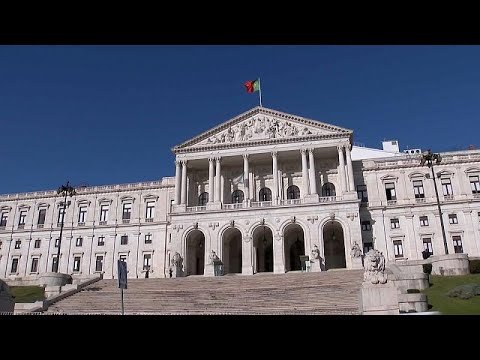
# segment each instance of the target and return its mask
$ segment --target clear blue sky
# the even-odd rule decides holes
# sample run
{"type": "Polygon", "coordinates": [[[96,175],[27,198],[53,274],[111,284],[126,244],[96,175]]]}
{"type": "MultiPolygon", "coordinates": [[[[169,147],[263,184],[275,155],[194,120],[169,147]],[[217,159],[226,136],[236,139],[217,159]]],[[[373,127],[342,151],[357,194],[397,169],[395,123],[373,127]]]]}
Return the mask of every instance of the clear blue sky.
{"type": "Polygon", "coordinates": [[[440,151],[466,149],[471,143],[479,147],[480,113],[480,46],[222,46],[0,46],[0,194],[53,189],[65,183],[99,185],[153,180],[174,175],[172,147],[257,105],[259,95],[245,93],[244,81],[261,77],[264,106],[333,124],[354,130],[354,141],[370,147],[381,147],[382,139],[398,139],[402,149],[419,147],[440,151]]]}

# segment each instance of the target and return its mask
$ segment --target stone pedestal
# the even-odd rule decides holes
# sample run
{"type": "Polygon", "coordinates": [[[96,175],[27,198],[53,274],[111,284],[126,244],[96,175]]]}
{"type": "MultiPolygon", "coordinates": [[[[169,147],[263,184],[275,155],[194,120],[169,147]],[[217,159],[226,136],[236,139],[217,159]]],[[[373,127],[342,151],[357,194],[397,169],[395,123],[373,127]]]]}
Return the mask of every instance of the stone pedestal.
{"type": "Polygon", "coordinates": [[[172,278],[183,277],[184,277],[184,273],[181,267],[179,266],[173,266],[171,267],[172,271],[172,278]]]}
{"type": "Polygon", "coordinates": [[[352,260],[352,269],[363,269],[363,266],[362,257],[354,257],[350,260],[352,260]]]}
{"type": "Polygon", "coordinates": [[[72,276],[68,274],[49,272],[51,273],[46,273],[40,276],[40,283],[44,286],[61,286],[72,283],[72,276]]]}
{"type": "Polygon", "coordinates": [[[62,287],[60,286],[52,285],[50,286],[45,286],[45,297],[48,299],[61,293],[62,287]]]}
{"type": "Polygon", "coordinates": [[[311,265],[310,266],[310,272],[320,272],[322,271],[320,261],[319,259],[314,259],[316,260],[309,260],[311,265]]]}
{"type": "Polygon", "coordinates": [[[394,315],[399,314],[399,308],[397,290],[396,286],[391,281],[384,284],[363,284],[361,289],[359,302],[360,304],[360,309],[364,315],[394,315]]]}
{"type": "Polygon", "coordinates": [[[205,265],[204,274],[204,276],[212,276],[216,275],[214,273],[214,267],[213,263],[211,264],[209,264],[205,265]]]}

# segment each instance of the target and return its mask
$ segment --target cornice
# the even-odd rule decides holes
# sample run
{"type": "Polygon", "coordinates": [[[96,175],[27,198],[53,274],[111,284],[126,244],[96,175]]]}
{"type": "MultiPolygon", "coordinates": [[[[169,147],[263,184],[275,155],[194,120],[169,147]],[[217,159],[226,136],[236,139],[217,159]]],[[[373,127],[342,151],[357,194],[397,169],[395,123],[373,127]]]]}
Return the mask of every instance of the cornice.
{"type": "Polygon", "coordinates": [[[177,154],[191,153],[205,151],[209,151],[230,149],[250,147],[257,146],[264,146],[288,143],[298,143],[307,141],[331,139],[340,139],[345,138],[347,134],[324,134],[320,135],[313,135],[294,137],[282,138],[264,139],[244,141],[240,142],[228,143],[219,143],[208,145],[201,145],[192,147],[178,148],[174,148],[173,151],[177,154]]]}
{"type": "MultiPolygon", "coordinates": [[[[153,181],[149,182],[145,182],[121,184],[97,186],[76,189],[77,194],[75,199],[79,199],[81,195],[88,195],[108,193],[123,193],[132,191],[143,190],[173,189],[175,185],[172,180],[172,184],[162,184],[162,181],[153,181]]],[[[40,191],[24,193],[4,194],[0,194],[0,201],[23,201],[31,199],[37,199],[41,198],[48,199],[52,199],[58,197],[56,190],[51,190],[47,191],[40,191]]]]}

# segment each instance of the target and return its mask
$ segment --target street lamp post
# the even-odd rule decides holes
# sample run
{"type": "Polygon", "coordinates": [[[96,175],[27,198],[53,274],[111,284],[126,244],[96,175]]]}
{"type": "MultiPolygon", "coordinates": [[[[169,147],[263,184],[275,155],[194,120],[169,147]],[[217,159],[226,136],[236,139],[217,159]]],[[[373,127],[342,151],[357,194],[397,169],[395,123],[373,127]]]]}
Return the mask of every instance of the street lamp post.
{"type": "Polygon", "coordinates": [[[432,153],[430,149],[426,151],[428,152],[422,154],[421,163],[422,166],[426,164],[431,170],[432,175],[432,179],[434,183],[436,198],[440,219],[442,233],[445,251],[445,254],[448,254],[448,249],[445,231],[443,219],[438,192],[433,165],[434,160],[436,164],[440,164],[441,160],[441,155],[437,153],[432,153]]]}
{"type": "Polygon", "coordinates": [[[62,211],[60,227],[60,232],[58,246],[57,255],[57,259],[56,263],[55,270],[54,272],[58,273],[59,271],[60,252],[61,248],[62,235],[64,224],[64,219],[66,211],[67,201],[67,195],[72,196],[76,195],[75,189],[71,186],[70,185],[68,180],[66,185],[62,185],[57,191],[57,194],[61,194],[64,196],[64,200],[62,204],[62,211]]]}

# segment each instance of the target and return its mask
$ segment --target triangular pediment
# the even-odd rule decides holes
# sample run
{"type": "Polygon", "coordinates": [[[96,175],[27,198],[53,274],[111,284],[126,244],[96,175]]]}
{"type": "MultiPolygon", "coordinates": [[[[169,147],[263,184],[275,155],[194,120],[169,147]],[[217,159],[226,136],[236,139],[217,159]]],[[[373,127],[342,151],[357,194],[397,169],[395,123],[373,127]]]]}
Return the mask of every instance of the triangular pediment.
{"type": "Polygon", "coordinates": [[[243,146],[251,144],[272,143],[279,142],[317,139],[324,138],[337,138],[350,136],[354,131],[347,129],[317,121],[286,113],[262,107],[256,107],[229,120],[183,143],[173,148],[175,152],[180,152],[185,149],[198,150],[214,148],[220,148],[234,145],[243,146]]]}

